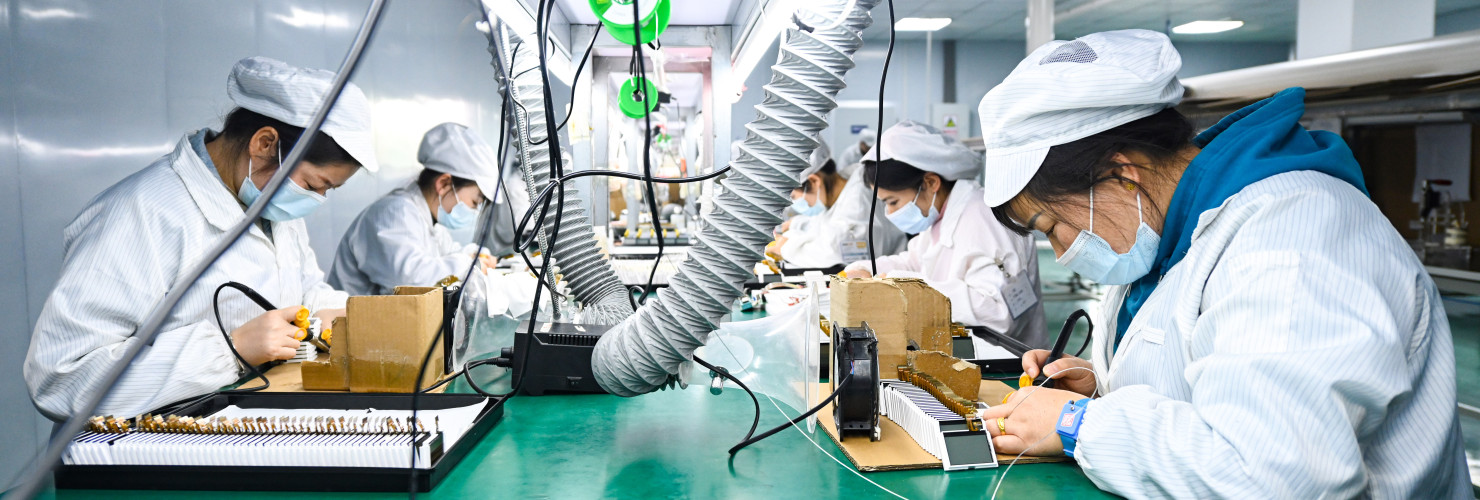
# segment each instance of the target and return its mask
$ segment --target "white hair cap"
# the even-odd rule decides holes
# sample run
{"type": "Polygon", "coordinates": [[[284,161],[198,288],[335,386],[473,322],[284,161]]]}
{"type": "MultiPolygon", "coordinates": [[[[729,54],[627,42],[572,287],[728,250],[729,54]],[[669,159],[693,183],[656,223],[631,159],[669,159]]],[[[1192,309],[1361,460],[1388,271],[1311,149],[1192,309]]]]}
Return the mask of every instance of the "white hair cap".
{"type": "MultiPolygon", "coordinates": [[[[237,106],[296,127],[306,128],[314,114],[328,95],[335,73],[325,70],[298,68],[274,59],[258,56],[238,60],[228,77],[227,87],[228,95],[237,106]]],[[[378,168],[373,146],[369,101],[359,87],[352,83],[346,83],[320,130],[331,138],[369,172],[376,172],[378,168]]]]}
{"type": "Polygon", "coordinates": [[[817,136],[812,137],[818,141],[818,147],[814,149],[809,158],[809,166],[801,172],[798,178],[799,182],[805,182],[808,177],[819,172],[831,158],[830,148],[817,136]]]}
{"type": "MultiPolygon", "coordinates": [[[[935,173],[948,181],[974,178],[981,170],[980,156],[952,137],[947,136],[929,125],[907,120],[892,126],[883,133],[880,146],[881,161],[892,159],[900,161],[922,170],[935,173]]],[[[865,161],[872,161],[871,155],[866,155],[865,161]]]]}
{"type": "Polygon", "coordinates": [[[872,147],[876,146],[877,136],[876,132],[872,129],[865,128],[858,133],[859,141],[864,143],[872,147]]]}
{"type": "Polygon", "coordinates": [[[418,150],[418,160],[426,168],[437,172],[451,174],[456,177],[475,181],[485,197],[493,200],[498,181],[498,165],[496,153],[483,139],[461,124],[448,122],[438,125],[426,132],[418,150]]]}

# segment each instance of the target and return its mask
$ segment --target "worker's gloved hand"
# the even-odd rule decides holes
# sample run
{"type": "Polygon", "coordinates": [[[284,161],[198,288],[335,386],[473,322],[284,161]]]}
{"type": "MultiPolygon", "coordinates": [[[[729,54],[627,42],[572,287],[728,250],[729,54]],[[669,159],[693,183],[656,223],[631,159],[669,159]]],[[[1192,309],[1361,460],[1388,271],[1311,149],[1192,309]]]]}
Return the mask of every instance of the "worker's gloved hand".
{"type": "Polygon", "coordinates": [[[991,407],[981,413],[984,425],[990,433],[997,453],[1007,455],[1054,456],[1063,455],[1062,441],[1056,436],[1055,425],[1065,403],[1082,399],[1083,395],[1074,392],[1034,386],[1016,391],[1002,404],[991,407]],[[998,418],[1005,418],[1002,423],[1005,433],[998,427],[998,418]]]}
{"type": "Polygon", "coordinates": [[[1093,370],[1093,366],[1090,361],[1065,354],[1058,360],[1050,364],[1043,366],[1050,353],[1048,350],[1036,349],[1025,353],[1022,359],[1023,372],[1030,378],[1035,378],[1041,373],[1054,380],[1055,388],[1067,390],[1080,394],[1084,397],[1092,397],[1095,391],[1097,382],[1093,370]],[[1069,370],[1070,367],[1081,367],[1087,370],[1069,370]]]}
{"type": "Polygon", "coordinates": [[[495,268],[498,263],[498,259],[489,255],[485,253],[486,254],[479,254],[477,258],[485,270],[495,268]]]}
{"type": "Polygon", "coordinates": [[[303,308],[299,304],[266,312],[240,326],[231,332],[232,344],[247,363],[253,366],[259,365],[270,361],[290,359],[294,357],[299,346],[299,341],[294,338],[298,331],[298,327],[294,323],[297,313],[303,308]]]}
{"type": "Polygon", "coordinates": [[[844,271],[848,279],[861,279],[874,277],[867,267],[850,267],[844,271]]]}

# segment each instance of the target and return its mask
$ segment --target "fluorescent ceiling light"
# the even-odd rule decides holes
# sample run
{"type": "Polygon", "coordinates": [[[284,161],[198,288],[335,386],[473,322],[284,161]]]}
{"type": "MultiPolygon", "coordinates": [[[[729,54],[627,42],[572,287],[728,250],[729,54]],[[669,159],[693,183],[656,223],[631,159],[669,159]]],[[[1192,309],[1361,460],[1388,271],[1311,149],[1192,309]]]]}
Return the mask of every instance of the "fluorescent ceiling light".
{"type": "Polygon", "coordinates": [[[909,17],[900,19],[895,23],[895,31],[936,31],[945,27],[951,23],[953,19],[947,18],[926,18],[909,17]]]}
{"type": "Polygon", "coordinates": [[[1244,21],[1228,20],[1213,21],[1211,20],[1199,20],[1177,26],[1172,29],[1173,33],[1180,34],[1207,34],[1223,32],[1243,27],[1244,21]]]}

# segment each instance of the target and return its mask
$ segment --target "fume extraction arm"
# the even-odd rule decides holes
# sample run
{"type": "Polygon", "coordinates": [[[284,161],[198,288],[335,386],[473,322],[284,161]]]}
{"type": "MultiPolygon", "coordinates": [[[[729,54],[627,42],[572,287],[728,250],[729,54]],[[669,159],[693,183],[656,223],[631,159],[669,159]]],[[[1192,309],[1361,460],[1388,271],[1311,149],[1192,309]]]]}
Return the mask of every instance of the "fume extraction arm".
{"type": "MultiPolygon", "coordinates": [[[[873,22],[869,12],[878,0],[834,0],[797,8],[794,27],[787,30],[756,118],[746,126],[747,133],[737,157],[730,160],[731,171],[715,201],[713,211],[705,217],[696,241],[667,288],[601,338],[592,357],[593,371],[600,385],[614,395],[633,396],[654,390],[666,382],[731,312],[732,305],[743,293],[743,284],[753,275],[752,268],[760,259],[793,189],[798,186],[797,176],[808,164],[809,155],[820,143],[813,137],[827,126],[825,115],[838,106],[835,97],[845,86],[844,73],[853,67],[852,55],[862,46],[861,32],[873,22]]],[[[574,270],[561,266],[569,280],[574,270]]],[[[540,168],[526,162],[526,172],[540,168]]]]}
{"type": "MultiPolygon", "coordinates": [[[[563,203],[554,205],[545,220],[561,219],[559,234],[554,236],[551,223],[538,228],[537,240],[544,255],[556,265],[578,300],[585,305],[581,322],[597,324],[613,324],[631,316],[633,309],[628,293],[603,255],[595,238],[585,193],[573,183],[566,183],[563,203]]],[[[532,71],[540,66],[537,44],[523,42],[535,38],[534,33],[517,33],[509,24],[500,22],[489,32],[495,67],[508,95],[508,101],[517,104],[503,111],[512,115],[520,163],[530,199],[535,199],[552,181],[550,169],[551,157],[550,146],[545,142],[550,132],[543,97],[544,89],[541,71],[532,71]]]]}

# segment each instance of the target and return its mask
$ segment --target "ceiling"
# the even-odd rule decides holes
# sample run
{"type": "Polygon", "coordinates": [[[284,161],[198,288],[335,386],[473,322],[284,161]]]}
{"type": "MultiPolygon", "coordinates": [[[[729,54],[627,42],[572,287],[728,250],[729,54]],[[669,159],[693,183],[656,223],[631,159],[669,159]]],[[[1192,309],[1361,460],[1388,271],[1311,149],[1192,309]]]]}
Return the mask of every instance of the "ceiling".
{"type": "MultiPolygon", "coordinates": [[[[1099,31],[1136,28],[1164,31],[1169,20],[1172,26],[1195,20],[1237,19],[1246,22],[1244,27],[1224,33],[1201,35],[1172,35],[1174,40],[1236,42],[1291,42],[1295,40],[1298,0],[1056,0],[1055,36],[1059,39],[1068,39],[1099,31]]],[[[1027,0],[896,0],[894,17],[946,17],[954,19],[949,26],[934,33],[935,40],[1023,40],[1027,0]]],[[[732,24],[741,0],[673,0],[671,25],[713,25],[732,24]]],[[[573,24],[595,24],[597,20],[587,0],[555,0],[573,24]]],[[[875,22],[863,36],[870,41],[888,40],[888,6],[885,0],[873,9],[875,22]]],[[[1437,16],[1480,7],[1480,0],[1436,0],[1437,16]]],[[[900,40],[921,40],[927,36],[922,32],[900,32],[895,35],[900,40]]]]}
{"type": "MultiPolygon", "coordinates": [[[[1173,26],[1195,20],[1235,19],[1245,21],[1245,27],[1224,33],[1204,35],[1172,35],[1173,39],[1232,42],[1294,42],[1299,0],[1056,0],[1055,38],[1068,39],[1094,32],[1118,29],[1140,28],[1164,31],[1169,19],[1173,26]]],[[[954,20],[949,26],[934,33],[934,39],[979,40],[1023,40],[1027,0],[940,0],[922,1],[900,0],[895,3],[895,17],[948,17],[954,20]]],[[[864,34],[870,40],[888,40],[888,6],[881,4],[872,11],[876,21],[864,34]]],[[[1480,0],[1436,0],[1436,13],[1440,15],[1480,7],[1480,0]]],[[[898,40],[916,40],[926,38],[923,32],[900,32],[895,34],[898,40]]]]}
{"type": "MultiPolygon", "coordinates": [[[[741,0],[672,0],[670,25],[724,25],[733,23],[731,18],[741,0]]],[[[598,21],[591,9],[589,0],[555,0],[570,21],[575,24],[596,24],[598,21]]]]}

